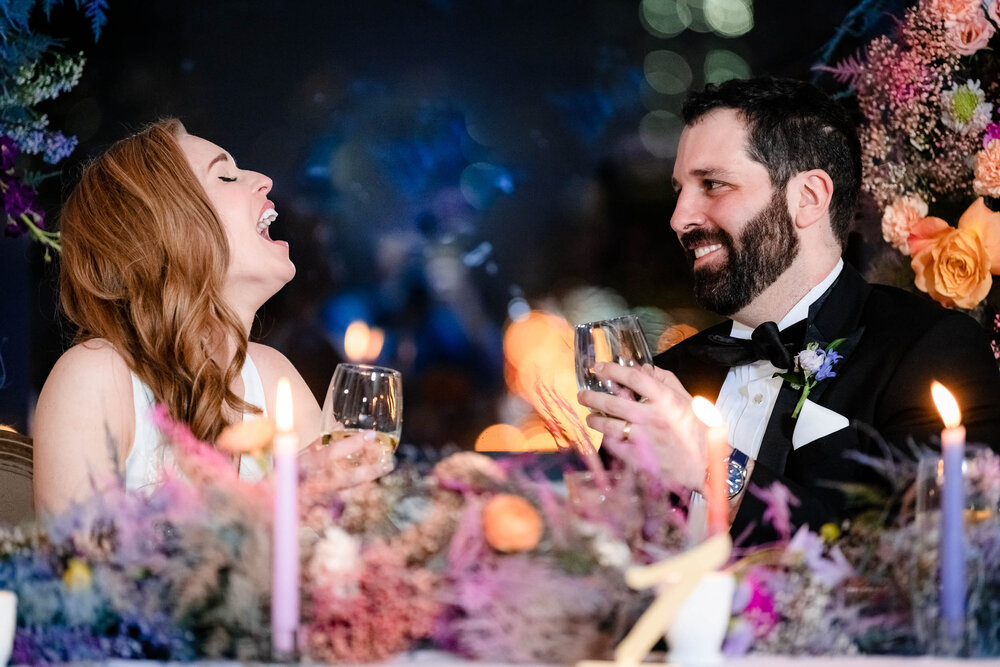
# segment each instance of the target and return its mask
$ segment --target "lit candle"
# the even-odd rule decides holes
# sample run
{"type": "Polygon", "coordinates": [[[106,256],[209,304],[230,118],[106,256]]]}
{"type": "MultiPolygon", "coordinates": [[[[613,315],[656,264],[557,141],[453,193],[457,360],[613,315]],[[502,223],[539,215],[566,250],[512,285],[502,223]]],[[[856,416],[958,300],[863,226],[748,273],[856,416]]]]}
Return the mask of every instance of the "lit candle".
{"type": "Polygon", "coordinates": [[[298,480],[297,457],[299,441],[293,429],[293,411],[290,385],[287,378],[281,378],[278,383],[276,402],[276,418],[277,434],[274,441],[275,502],[274,507],[272,619],[272,643],[275,656],[284,659],[296,655],[300,604],[299,579],[298,518],[297,486],[298,480]]]}
{"type": "Polygon", "coordinates": [[[961,637],[965,613],[965,558],[964,535],[964,483],[963,468],[965,441],[965,428],[960,424],[961,416],[958,404],[949,391],[941,383],[933,382],[931,389],[934,401],[945,425],[941,435],[943,467],[943,477],[941,493],[941,516],[939,561],[941,570],[941,615],[948,638],[957,639],[961,637]]]}
{"type": "Polygon", "coordinates": [[[706,496],[708,507],[708,522],[710,535],[727,532],[729,527],[728,522],[729,509],[728,504],[726,458],[728,446],[728,428],[716,407],[706,398],[696,395],[692,401],[692,409],[697,417],[708,427],[707,438],[707,450],[708,474],[706,496]]]}

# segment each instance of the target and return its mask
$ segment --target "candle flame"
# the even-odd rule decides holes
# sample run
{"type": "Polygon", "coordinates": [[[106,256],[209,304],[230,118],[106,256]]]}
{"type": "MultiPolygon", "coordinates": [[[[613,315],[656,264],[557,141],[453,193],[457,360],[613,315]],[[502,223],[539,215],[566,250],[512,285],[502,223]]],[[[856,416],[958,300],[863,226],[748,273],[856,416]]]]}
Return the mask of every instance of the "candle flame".
{"type": "Polygon", "coordinates": [[[276,400],[276,421],[277,429],[282,432],[289,432],[293,430],[293,410],[291,389],[289,380],[284,376],[278,380],[276,400]]]}
{"type": "Polygon", "coordinates": [[[931,388],[932,397],[944,423],[947,428],[953,428],[959,426],[961,422],[961,415],[959,407],[955,398],[945,386],[939,382],[933,381],[931,388]]]}
{"type": "Polygon", "coordinates": [[[710,428],[721,425],[723,422],[721,414],[712,402],[701,396],[695,396],[692,400],[691,407],[697,418],[710,428]]]}

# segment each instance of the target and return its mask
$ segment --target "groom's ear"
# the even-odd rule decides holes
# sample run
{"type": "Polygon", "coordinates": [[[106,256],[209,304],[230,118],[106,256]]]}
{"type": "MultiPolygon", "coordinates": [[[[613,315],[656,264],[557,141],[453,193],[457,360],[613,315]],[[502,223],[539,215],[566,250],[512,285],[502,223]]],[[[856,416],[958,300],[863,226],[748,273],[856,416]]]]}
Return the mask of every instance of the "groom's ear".
{"type": "Polygon", "coordinates": [[[800,229],[804,229],[829,218],[830,207],[834,186],[831,178],[825,170],[819,169],[814,169],[797,174],[791,179],[788,186],[790,213],[795,226],[800,229]]]}

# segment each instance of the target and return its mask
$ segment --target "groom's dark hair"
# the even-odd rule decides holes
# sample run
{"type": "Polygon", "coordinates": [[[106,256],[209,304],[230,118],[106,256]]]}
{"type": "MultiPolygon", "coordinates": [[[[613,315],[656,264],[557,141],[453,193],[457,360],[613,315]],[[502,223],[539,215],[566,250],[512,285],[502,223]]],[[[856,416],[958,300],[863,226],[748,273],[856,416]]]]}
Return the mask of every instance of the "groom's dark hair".
{"type": "Polygon", "coordinates": [[[720,84],[709,84],[703,91],[690,94],[683,105],[683,117],[687,125],[694,125],[705,115],[716,108],[729,108],[737,111],[747,124],[749,157],[766,167],[773,187],[784,187],[794,175],[812,169],[823,169],[832,179],[834,186],[830,209],[831,227],[841,246],[845,246],[853,220],[861,183],[860,144],[854,123],[842,107],[816,87],[806,82],[790,79],[764,77],[745,80],[730,80],[720,84]]]}

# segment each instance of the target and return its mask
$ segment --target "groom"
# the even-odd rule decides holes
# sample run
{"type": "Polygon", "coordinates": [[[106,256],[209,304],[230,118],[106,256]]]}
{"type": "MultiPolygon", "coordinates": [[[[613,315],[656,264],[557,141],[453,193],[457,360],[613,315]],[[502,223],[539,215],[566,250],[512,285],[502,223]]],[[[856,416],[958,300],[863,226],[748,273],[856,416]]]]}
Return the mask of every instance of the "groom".
{"type": "MultiPolygon", "coordinates": [[[[613,441],[644,441],[654,444],[669,475],[693,491],[701,491],[705,480],[704,428],[691,416],[689,395],[699,394],[715,401],[730,430],[729,476],[731,535],[747,544],[767,542],[778,537],[764,517],[773,482],[781,482],[795,498],[790,505],[792,530],[799,525],[818,526],[850,516],[841,484],[878,482],[872,470],[849,454],[882,456],[879,439],[904,447],[908,437],[925,443],[943,428],[931,399],[930,382],[939,380],[957,397],[970,442],[983,442],[1000,451],[1000,377],[984,332],[973,319],[901,290],[869,284],[840,258],[854,217],[861,176],[859,140],[846,112],[813,86],[792,80],[756,79],[728,82],[691,95],[684,105],[685,123],[672,176],[678,202],[670,222],[693,269],[696,297],[704,307],[732,319],[691,337],[655,358],[657,369],[646,372],[607,364],[599,373],[633,389],[642,402],[584,391],[579,401],[594,410],[587,422],[613,441]],[[795,415],[803,391],[773,374],[795,370],[792,358],[813,342],[819,352],[840,339],[824,370],[795,415]]],[[[824,356],[813,353],[816,368],[824,356]]]]}

